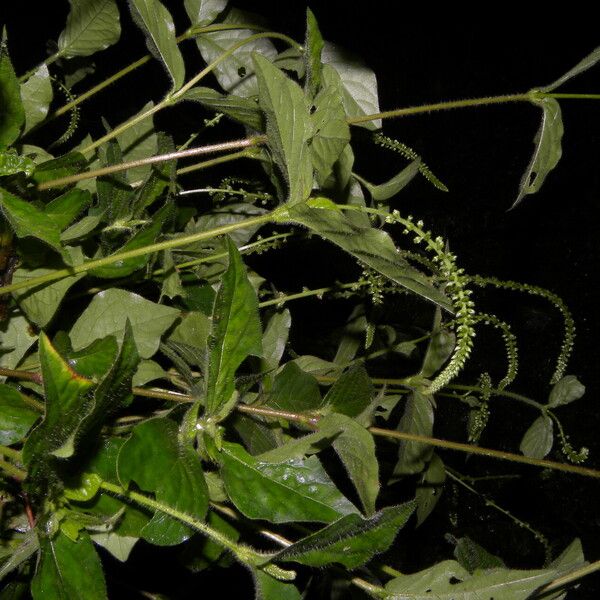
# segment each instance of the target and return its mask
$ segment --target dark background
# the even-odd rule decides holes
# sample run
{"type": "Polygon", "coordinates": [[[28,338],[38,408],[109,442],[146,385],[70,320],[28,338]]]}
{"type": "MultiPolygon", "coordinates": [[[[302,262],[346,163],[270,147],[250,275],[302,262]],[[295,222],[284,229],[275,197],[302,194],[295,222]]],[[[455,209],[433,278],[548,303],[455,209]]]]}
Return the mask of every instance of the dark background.
{"type": "MultiPolygon", "coordinates": [[[[401,212],[423,218],[432,230],[448,238],[466,271],[545,286],[562,296],[574,314],[579,333],[568,373],[576,374],[588,389],[582,401],[558,411],[575,447],[586,445],[592,450],[588,466],[600,467],[597,433],[600,421],[596,401],[600,380],[598,373],[598,260],[597,207],[600,191],[600,102],[567,100],[561,102],[565,131],[562,160],[537,195],[527,196],[516,210],[507,211],[515,199],[520,178],[529,161],[541,113],[533,105],[517,104],[451,111],[387,121],[383,131],[413,147],[451,191],[444,195],[418,177],[394,204],[401,212]]],[[[357,53],[378,73],[381,110],[446,100],[521,92],[550,83],[600,44],[600,36],[576,2],[569,5],[571,16],[560,14],[526,16],[501,4],[488,4],[485,14],[460,8],[440,12],[429,3],[407,9],[405,3],[376,0],[369,2],[297,2],[240,0],[233,5],[267,15],[274,28],[303,40],[305,4],[313,9],[325,38],[357,53]]],[[[576,476],[546,473],[474,459],[469,461],[444,455],[458,470],[481,473],[488,471],[520,474],[520,478],[495,493],[494,498],[542,531],[559,551],[575,536],[581,537],[589,561],[600,558],[597,482],[576,476]]],[[[461,492],[453,501],[448,493],[446,512],[453,502],[460,521],[454,529],[439,516],[416,536],[409,552],[401,551],[395,563],[401,570],[421,558],[425,563],[450,557],[452,548],[438,537],[445,527],[455,535],[471,535],[485,546],[487,541],[511,565],[539,566],[543,557],[528,533],[516,532],[508,521],[461,492]],[[470,510],[482,515],[473,523],[468,520],[470,510]]],[[[541,300],[508,292],[478,295],[479,306],[511,322],[520,338],[521,367],[515,389],[543,402],[549,392],[548,381],[561,340],[561,321],[558,312],[541,300]]],[[[59,36],[68,10],[67,0],[49,2],[33,17],[29,4],[0,8],[0,23],[6,20],[11,51],[18,73],[24,72],[45,56],[46,41],[59,36]]],[[[139,109],[149,97],[157,98],[166,87],[166,77],[157,65],[147,67],[83,106],[82,119],[101,112],[115,124],[139,109]]],[[[481,442],[485,445],[515,450],[532,414],[499,398],[492,409],[494,428],[481,442]]],[[[107,51],[108,61],[100,58],[98,72],[81,85],[80,91],[131,62],[143,52],[143,41],[123,6],[123,41],[107,51]]],[[[360,155],[362,169],[374,182],[393,175],[404,163],[400,157],[380,150],[360,155]]],[[[600,65],[569,82],[561,91],[600,93],[600,65]]],[[[293,290],[310,284],[311,263],[296,266],[281,287],[293,290]]],[[[300,314],[317,326],[332,315],[317,302],[298,303],[300,314]]],[[[600,576],[586,578],[568,598],[600,598],[600,576]]],[[[182,30],[187,26],[180,2],[166,2],[182,30]]],[[[501,353],[487,356],[487,360],[504,360],[501,353]]],[[[476,364],[485,364],[486,356],[475,355],[476,364]]],[[[193,111],[182,119],[194,119],[193,111]]],[[[556,450],[550,457],[561,460],[556,450]]]]}

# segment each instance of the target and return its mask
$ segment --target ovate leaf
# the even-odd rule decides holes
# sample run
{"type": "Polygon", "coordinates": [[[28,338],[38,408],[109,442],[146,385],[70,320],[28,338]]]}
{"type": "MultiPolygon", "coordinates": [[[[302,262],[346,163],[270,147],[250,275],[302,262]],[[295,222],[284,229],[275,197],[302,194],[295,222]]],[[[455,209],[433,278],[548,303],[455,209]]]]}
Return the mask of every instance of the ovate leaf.
{"type": "Polygon", "coordinates": [[[15,368],[28,350],[37,339],[37,334],[33,331],[29,322],[23,315],[17,314],[0,324],[0,366],[11,369],[15,368]]]}
{"type": "Polygon", "coordinates": [[[179,317],[179,310],[151,302],[136,294],[118,289],[111,289],[100,292],[96,295],[74,325],[70,333],[72,343],[75,350],[84,348],[96,340],[113,334],[119,343],[123,340],[126,320],[130,321],[135,342],[139,353],[142,358],[149,358],[157,351],[160,341],[160,337],[173,323],[179,317]]]}
{"type": "Polygon", "coordinates": [[[298,412],[314,410],[320,407],[322,400],[317,380],[314,376],[301,370],[295,363],[289,362],[278,372],[274,379],[273,384],[268,396],[268,406],[280,410],[298,412]]]}
{"type": "Polygon", "coordinates": [[[13,175],[19,173],[23,173],[27,176],[31,175],[35,169],[35,162],[27,156],[19,155],[13,147],[7,150],[0,150],[0,177],[13,175]]]}
{"type": "Polygon", "coordinates": [[[277,554],[273,561],[291,561],[314,567],[321,567],[334,563],[338,563],[349,569],[354,569],[368,562],[373,556],[386,550],[391,546],[398,532],[407,522],[415,508],[413,501],[404,504],[385,508],[367,520],[356,514],[348,515],[315,533],[304,538],[277,554]]]}
{"type": "Polygon", "coordinates": [[[542,98],[531,101],[542,109],[542,120],[538,131],[534,139],[535,148],[534,153],[521,181],[517,198],[511,208],[517,206],[527,194],[536,193],[542,185],[546,177],[557,165],[562,155],[562,149],[561,142],[564,131],[560,106],[555,98],[542,98]]]}
{"type": "Polygon", "coordinates": [[[256,53],[254,60],[259,86],[259,104],[265,114],[267,123],[266,131],[270,148],[273,154],[273,159],[283,175],[288,189],[288,202],[293,205],[306,200],[312,188],[313,178],[311,157],[308,142],[313,133],[313,126],[304,94],[300,86],[289,78],[269,61],[256,53]]]}
{"type": "Polygon", "coordinates": [[[502,559],[492,554],[468,537],[466,536],[457,540],[454,555],[459,563],[471,574],[480,569],[490,569],[506,566],[502,559]]]}
{"type": "Polygon", "coordinates": [[[542,415],[535,420],[523,437],[520,446],[521,452],[526,456],[538,459],[544,458],[551,450],[553,443],[553,421],[548,415],[542,415]]]}
{"type": "Polygon", "coordinates": [[[351,417],[356,417],[362,413],[370,403],[374,393],[374,387],[363,365],[356,365],[343,373],[335,382],[326,394],[323,404],[328,410],[351,417]]]}
{"type": "Polygon", "coordinates": [[[433,453],[426,470],[422,475],[421,480],[417,486],[415,499],[417,504],[417,526],[421,525],[433,510],[440,498],[446,477],[444,464],[437,454],[433,453]]]}
{"type": "Polygon", "coordinates": [[[216,18],[225,8],[228,0],[184,0],[184,6],[192,25],[201,27],[208,25],[213,22],[216,18]]]}
{"type": "Polygon", "coordinates": [[[581,398],[585,393],[585,386],[581,384],[575,376],[568,375],[564,377],[554,385],[550,393],[548,404],[549,407],[556,407],[568,404],[581,398]]]}
{"type": "Polygon", "coordinates": [[[229,265],[224,275],[215,301],[207,383],[206,410],[208,414],[215,414],[219,408],[229,401],[235,389],[234,375],[237,369],[249,355],[259,356],[262,351],[262,334],[256,294],[246,274],[245,266],[237,249],[228,237],[229,265]]]}
{"type": "Polygon", "coordinates": [[[441,320],[441,311],[436,308],[432,330],[432,334],[430,338],[419,375],[425,378],[429,378],[434,375],[440,370],[450,357],[455,347],[456,337],[454,333],[446,328],[442,327],[441,320]]]}
{"type": "Polygon", "coordinates": [[[357,512],[355,507],[340,492],[326,473],[317,457],[298,458],[279,463],[263,462],[252,456],[237,444],[225,443],[220,456],[222,464],[221,472],[227,493],[234,504],[246,517],[253,519],[263,519],[276,523],[299,521],[331,522],[346,514],[357,512]]]}
{"type": "Polygon", "coordinates": [[[65,27],[58,40],[59,53],[65,58],[70,58],[78,56],[89,56],[114,44],[119,40],[121,30],[119,12],[115,0],[69,0],[71,7],[65,27]]]}
{"type": "Polygon", "coordinates": [[[103,600],[107,598],[106,586],[101,563],[88,534],[82,531],[76,541],[72,540],[59,530],[55,537],[51,538],[44,535],[40,541],[41,554],[36,573],[31,584],[31,592],[34,600],[46,600],[50,599],[65,600],[103,600]]]}
{"type": "Polygon", "coordinates": [[[168,10],[157,0],[131,0],[130,5],[132,16],[136,23],[145,34],[147,46],[153,56],[162,62],[172,82],[172,91],[176,91],[181,88],[185,80],[185,68],[182,56],[177,45],[173,20],[168,10]]]}
{"type": "Polygon", "coordinates": [[[18,80],[16,76],[8,54],[7,42],[3,38],[0,42],[0,149],[10,145],[18,138],[21,128],[25,121],[25,113],[22,102],[18,80]]]}
{"type": "Polygon", "coordinates": [[[294,584],[278,580],[266,573],[262,570],[256,569],[253,573],[255,584],[256,596],[256,600],[302,600],[302,596],[294,584]]]}
{"type": "Polygon", "coordinates": [[[61,232],[74,221],[79,214],[91,203],[91,196],[88,191],[78,188],[73,188],[48,203],[44,208],[44,212],[49,219],[56,225],[61,232]]]}
{"type": "Polygon", "coordinates": [[[305,86],[308,91],[312,98],[317,92],[321,84],[321,76],[322,68],[321,53],[324,46],[324,42],[315,17],[310,8],[307,8],[306,32],[304,48],[304,60],[306,67],[306,79],[305,86]]]}
{"type": "Polygon", "coordinates": [[[24,132],[28,131],[37,124],[44,120],[48,112],[49,106],[53,98],[53,92],[48,67],[43,63],[20,87],[21,97],[25,115],[25,123],[24,132]]]}
{"type": "Polygon", "coordinates": [[[291,315],[289,309],[285,309],[280,312],[274,313],[267,324],[263,337],[263,362],[267,370],[276,368],[279,364],[287,343],[291,321],[291,315]]]}
{"type": "Polygon", "coordinates": [[[36,411],[24,402],[20,393],[15,389],[5,384],[0,384],[0,444],[8,446],[20,441],[25,437],[35,422],[40,417],[40,413],[36,411]]]}

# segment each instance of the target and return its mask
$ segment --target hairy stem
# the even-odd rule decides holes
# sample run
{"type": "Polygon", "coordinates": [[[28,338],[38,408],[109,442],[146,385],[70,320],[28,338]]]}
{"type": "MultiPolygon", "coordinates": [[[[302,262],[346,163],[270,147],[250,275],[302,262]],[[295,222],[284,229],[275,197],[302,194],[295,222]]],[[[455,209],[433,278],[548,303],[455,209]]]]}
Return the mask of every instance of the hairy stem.
{"type": "Polygon", "coordinates": [[[8,462],[0,458],[0,471],[4,471],[8,475],[14,479],[19,481],[23,481],[26,477],[26,472],[22,470],[8,462]]]}

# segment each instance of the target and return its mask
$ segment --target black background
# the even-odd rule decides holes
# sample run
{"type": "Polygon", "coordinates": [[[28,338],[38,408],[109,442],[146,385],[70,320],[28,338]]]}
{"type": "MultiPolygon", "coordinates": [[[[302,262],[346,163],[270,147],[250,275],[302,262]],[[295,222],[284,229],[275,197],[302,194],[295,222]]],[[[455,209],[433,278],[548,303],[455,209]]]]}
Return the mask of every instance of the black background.
{"type": "MultiPolygon", "coordinates": [[[[598,204],[600,193],[600,102],[567,100],[561,103],[565,128],[562,160],[537,195],[526,197],[517,209],[506,212],[515,199],[520,178],[530,158],[541,114],[533,105],[521,104],[466,109],[387,121],[383,131],[413,147],[451,191],[444,195],[419,178],[410,184],[394,205],[403,212],[424,219],[431,229],[447,238],[466,271],[522,281],[549,288],[559,294],[571,308],[579,331],[569,373],[576,374],[587,387],[585,399],[559,412],[575,446],[586,445],[592,450],[588,465],[599,467],[598,418],[598,299],[598,204]]],[[[428,3],[407,9],[404,3],[375,0],[368,2],[307,2],[239,1],[233,5],[266,15],[274,28],[303,40],[305,4],[313,9],[325,38],[357,53],[377,72],[382,110],[439,101],[520,92],[552,82],[600,43],[600,36],[581,7],[571,2],[569,14],[524,15],[501,4],[487,4],[486,13],[454,7],[441,12],[428,3]]],[[[560,550],[575,536],[581,536],[588,560],[600,559],[598,504],[598,486],[594,481],[571,475],[548,477],[534,469],[518,469],[474,459],[464,468],[521,474],[516,483],[508,485],[496,498],[545,533],[560,550]]],[[[561,321],[557,312],[540,300],[507,292],[477,296],[482,306],[512,323],[520,338],[521,370],[515,389],[544,402],[554,359],[560,344],[561,321]]],[[[0,7],[0,22],[7,21],[11,55],[20,74],[45,56],[46,40],[58,38],[68,10],[67,1],[52,1],[33,15],[30,3],[0,7]]],[[[149,66],[84,105],[82,119],[105,113],[114,125],[139,109],[149,97],[158,98],[168,83],[159,66],[149,66]]],[[[512,534],[512,526],[501,517],[488,515],[475,524],[464,521],[454,533],[470,535],[485,545],[486,532],[509,565],[539,566],[542,554],[525,534],[512,534]]],[[[481,443],[514,450],[533,414],[499,400],[493,415],[495,430],[481,443]]],[[[118,46],[106,51],[107,61],[100,58],[98,71],[77,92],[130,63],[143,52],[143,36],[133,28],[123,2],[124,37],[118,46]]],[[[412,560],[450,558],[451,549],[443,540],[422,542],[445,525],[440,518],[413,541],[412,560]]],[[[362,169],[374,181],[383,180],[403,166],[401,157],[377,151],[360,157],[362,169]]],[[[600,93],[600,65],[566,84],[560,91],[600,93]]],[[[600,577],[591,575],[569,598],[596,598],[600,592],[600,577]]],[[[310,283],[310,268],[297,267],[284,283],[295,290],[310,283]]],[[[316,303],[306,303],[298,310],[318,325],[328,313],[316,303]]],[[[187,26],[180,2],[167,2],[181,31],[187,26]]],[[[456,502],[468,510],[483,511],[482,505],[461,494],[456,502]]],[[[402,559],[410,561],[401,550],[396,567],[403,569],[402,559]]],[[[194,119],[193,111],[182,119],[194,119]]]]}

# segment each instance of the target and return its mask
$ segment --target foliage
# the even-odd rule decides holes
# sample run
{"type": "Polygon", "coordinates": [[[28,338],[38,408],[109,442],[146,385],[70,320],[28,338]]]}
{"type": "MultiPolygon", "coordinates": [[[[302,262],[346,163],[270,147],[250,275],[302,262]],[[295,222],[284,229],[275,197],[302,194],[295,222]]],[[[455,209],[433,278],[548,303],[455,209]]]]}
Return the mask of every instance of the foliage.
{"type": "MultiPolygon", "coordinates": [[[[111,569],[107,553],[124,563],[139,542],[172,548],[184,569],[230,568],[232,558],[251,571],[259,598],[292,598],[349,583],[375,598],[529,598],[535,591],[553,594],[556,579],[576,580],[585,561],[579,540],[538,570],[518,570],[468,538],[456,540],[455,559],[423,564],[418,572],[406,576],[381,563],[386,552],[432,515],[449,478],[478,492],[445,463],[439,450],[447,448],[582,474],[593,472],[565,462],[542,460],[558,445],[568,462],[584,462],[588,449],[574,450],[556,413],[586,392],[574,375],[565,375],[574,341],[574,320],[561,298],[543,288],[466,273],[444,239],[427,229],[424,223],[393,208],[395,198],[419,172],[440,192],[448,189],[412,149],[382,133],[383,118],[419,112],[411,108],[380,113],[375,73],[325,40],[310,9],[303,44],[267,29],[256,16],[228,7],[225,0],[184,1],[190,27],[177,38],[171,13],[157,0],[132,0],[128,6],[151,54],[116,74],[114,80],[154,59],[167,73],[164,98],[147,102],[133,117],[96,138],[70,124],[67,134],[48,144],[43,126],[82,103],[68,91],[75,60],[82,70],[121,36],[119,6],[112,0],[70,0],[70,11],[55,54],[19,78],[13,68],[5,35],[0,48],[0,495],[0,578],[10,598],[106,598],[111,569]],[[481,310],[472,297],[475,286],[515,290],[548,299],[564,316],[565,334],[545,404],[511,391],[518,374],[517,340],[508,323],[481,310]],[[264,266],[281,260],[273,250],[292,239],[308,253],[318,237],[345,253],[362,274],[357,280],[285,295],[264,266]],[[289,331],[297,325],[288,301],[326,295],[345,299],[353,309],[332,350],[324,339],[309,356],[295,354],[289,331]],[[520,454],[479,447],[498,397],[522,402],[535,412],[527,423],[514,423],[522,432],[520,454]],[[481,324],[493,325],[504,341],[508,366],[503,373],[494,358],[474,383],[457,383],[475,347],[475,329],[481,324]],[[354,149],[361,145],[408,160],[390,180],[377,184],[360,175],[354,149]],[[450,396],[461,405],[465,443],[433,438],[439,399],[450,396]],[[174,115],[184,101],[207,119],[193,131],[158,131],[152,116],[170,106],[174,115]],[[228,119],[241,139],[203,146],[195,145],[207,128],[225,128],[228,119]],[[192,76],[178,44],[192,37],[206,68],[192,76]],[[216,183],[208,168],[241,157],[250,162],[216,183]],[[403,327],[379,310],[389,302],[401,302],[412,323],[403,327]],[[391,363],[378,360],[391,356],[404,377],[374,378],[391,363]],[[56,111],[53,89],[67,89],[68,105],[56,111]],[[180,161],[210,153],[222,154],[184,167],[180,161]],[[397,450],[378,442],[380,437],[398,441],[397,450]],[[270,263],[249,258],[270,250],[270,263]],[[352,126],[367,128],[366,135],[353,135],[352,126]],[[189,201],[205,193],[208,203],[189,201]],[[201,81],[212,73],[215,87],[201,81]]],[[[560,158],[563,124],[554,89],[600,60],[598,49],[555,83],[511,98],[539,106],[544,112],[533,158],[522,180],[516,204],[539,189],[560,158]]],[[[472,100],[423,107],[422,111],[476,105],[472,100]]]]}

